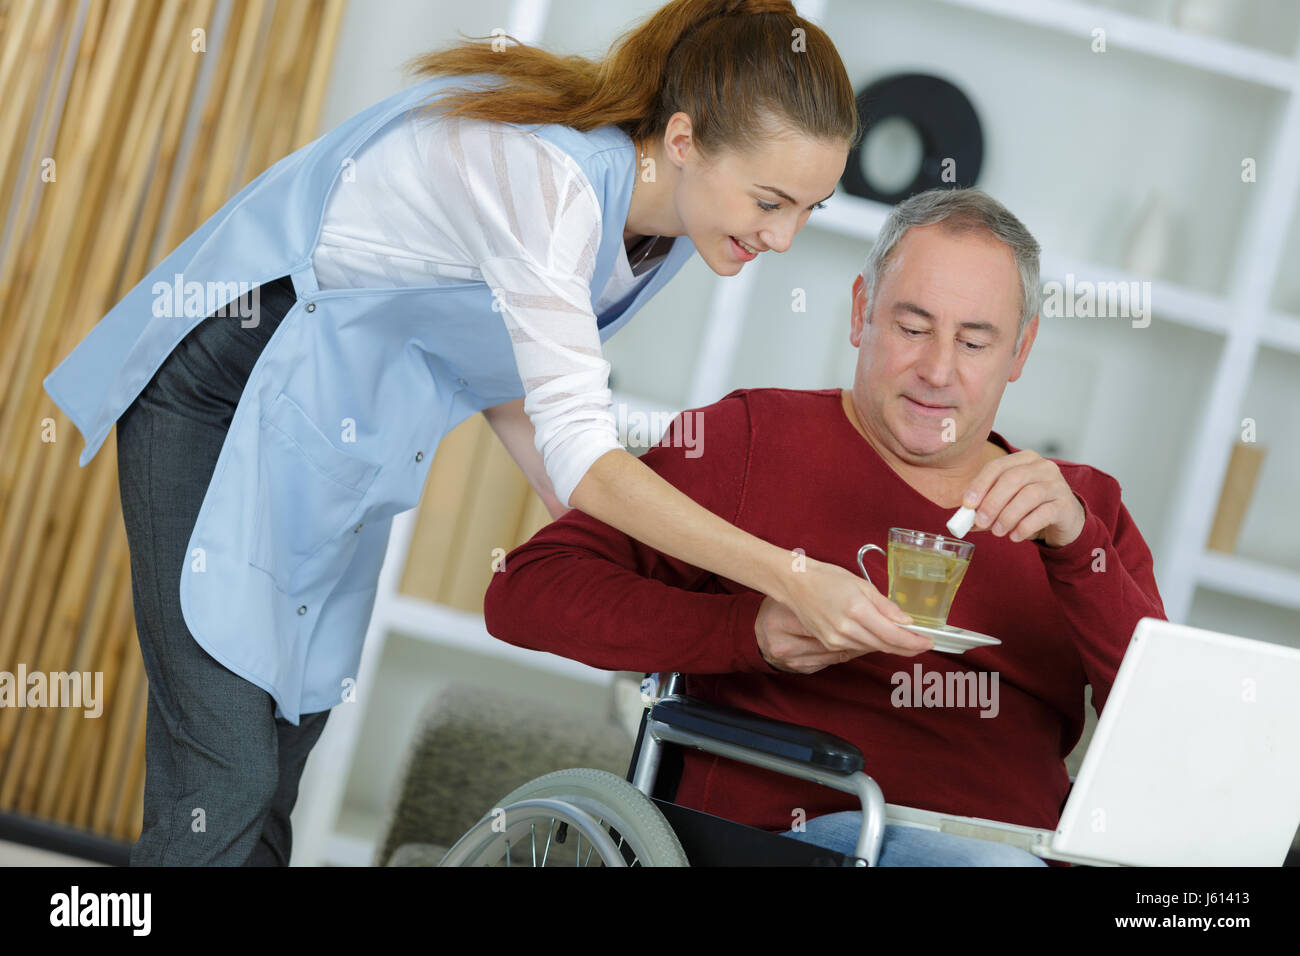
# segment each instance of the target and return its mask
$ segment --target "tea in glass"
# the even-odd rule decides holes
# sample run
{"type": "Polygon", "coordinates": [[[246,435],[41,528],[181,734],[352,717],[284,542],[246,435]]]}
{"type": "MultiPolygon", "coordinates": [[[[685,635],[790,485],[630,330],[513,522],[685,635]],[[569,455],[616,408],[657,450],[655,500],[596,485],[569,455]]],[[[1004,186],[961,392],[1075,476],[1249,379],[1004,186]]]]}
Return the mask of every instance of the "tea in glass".
{"type": "Polygon", "coordinates": [[[863,556],[867,550],[878,550],[887,557],[890,599],[912,618],[916,624],[937,627],[945,626],[954,597],[969,565],[975,547],[971,542],[906,529],[890,528],[887,553],[876,545],[864,545],[858,554],[858,562],[864,574],[863,556]]]}

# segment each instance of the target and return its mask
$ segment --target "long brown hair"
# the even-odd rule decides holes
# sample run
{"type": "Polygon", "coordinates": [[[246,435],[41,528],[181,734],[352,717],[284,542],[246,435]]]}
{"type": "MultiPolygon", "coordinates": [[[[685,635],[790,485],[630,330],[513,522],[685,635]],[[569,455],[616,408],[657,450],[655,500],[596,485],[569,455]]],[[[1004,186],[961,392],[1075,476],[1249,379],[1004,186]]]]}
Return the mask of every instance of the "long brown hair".
{"type": "Polygon", "coordinates": [[[618,38],[602,61],[554,53],[516,41],[499,52],[490,43],[464,42],[409,61],[407,70],[421,76],[487,74],[505,81],[486,89],[460,88],[445,91],[425,105],[454,115],[521,124],[556,123],[584,131],[615,124],[639,144],[663,135],[669,118],[679,110],[691,117],[693,141],[706,157],[718,149],[756,152],[769,136],[793,130],[823,141],[855,144],[861,134],[852,84],[836,49],[823,30],[799,16],[790,0],[672,0],[618,38]]]}

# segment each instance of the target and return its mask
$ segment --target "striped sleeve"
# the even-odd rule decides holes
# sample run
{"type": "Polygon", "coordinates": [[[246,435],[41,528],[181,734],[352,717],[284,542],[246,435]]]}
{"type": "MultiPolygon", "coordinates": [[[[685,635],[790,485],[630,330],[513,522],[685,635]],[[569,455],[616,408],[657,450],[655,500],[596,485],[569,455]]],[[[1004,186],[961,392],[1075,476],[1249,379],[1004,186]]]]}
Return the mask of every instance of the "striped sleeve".
{"type": "Polygon", "coordinates": [[[544,140],[509,125],[449,117],[445,124],[447,156],[457,172],[472,220],[464,222],[459,238],[465,245],[465,254],[475,262],[508,329],[525,394],[524,408],[535,430],[535,442],[557,498],[568,508],[571,493],[595,459],[620,446],[608,382],[610,367],[601,350],[591,286],[601,234],[601,211],[591,184],[573,159],[544,140]]]}

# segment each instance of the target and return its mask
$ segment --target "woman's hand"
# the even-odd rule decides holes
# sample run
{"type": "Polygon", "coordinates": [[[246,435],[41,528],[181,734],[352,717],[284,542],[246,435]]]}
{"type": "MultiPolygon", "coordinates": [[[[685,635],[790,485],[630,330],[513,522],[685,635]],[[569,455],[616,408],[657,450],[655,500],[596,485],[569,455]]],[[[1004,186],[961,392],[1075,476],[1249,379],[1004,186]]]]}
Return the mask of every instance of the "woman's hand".
{"type": "Polygon", "coordinates": [[[760,654],[775,670],[808,675],[832,665],[843,663],[863,654],[864,650],[827,651],[820,641],[805,634],[802,622],[787,606],[769,596],[764,596],[755,620],[755,634],[760,654]]]}
{"type": "Polygon", "coordinates": [[[836,565],[805,558],[806,570],[790,570],[783,581],[784,594],[779,600],[788,605],[808,635],[817,640],[826,653],[851,656],[874,651],[910,657],[933,648],[931,639],[906,630],[900,624],[912,621],[899,607],[879,592],[871,582],[836,565]]]}

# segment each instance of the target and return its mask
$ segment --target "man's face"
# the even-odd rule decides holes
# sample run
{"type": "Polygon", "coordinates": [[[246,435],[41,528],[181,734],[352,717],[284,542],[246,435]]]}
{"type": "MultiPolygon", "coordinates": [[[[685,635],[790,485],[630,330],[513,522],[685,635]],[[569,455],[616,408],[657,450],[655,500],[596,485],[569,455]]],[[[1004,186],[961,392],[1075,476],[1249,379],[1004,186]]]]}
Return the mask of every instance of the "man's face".
{"type": "Polygon", "coordinates": [[[867,431],[900,458],[915,465],[954,464],[980,452],[992,426],[1005,385],[1019,377],[1038,327],[1037,315],[1027,324],[1019,351],[1014,348],[1021,306],[1020,279],[1010,247],[982,231],[952,233],[939,224],[912,228],[901,238],[877,287],[870,324],[866,322],[864,278],[855,278],[850,342],[860,349],[853,390],[854,403],[867,431]]]}

